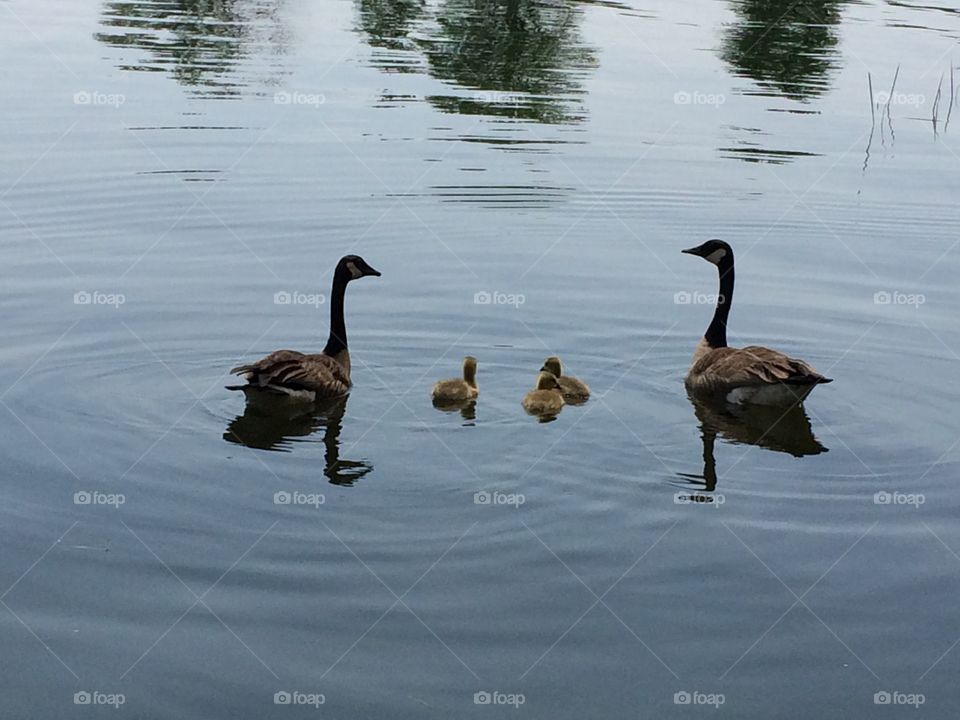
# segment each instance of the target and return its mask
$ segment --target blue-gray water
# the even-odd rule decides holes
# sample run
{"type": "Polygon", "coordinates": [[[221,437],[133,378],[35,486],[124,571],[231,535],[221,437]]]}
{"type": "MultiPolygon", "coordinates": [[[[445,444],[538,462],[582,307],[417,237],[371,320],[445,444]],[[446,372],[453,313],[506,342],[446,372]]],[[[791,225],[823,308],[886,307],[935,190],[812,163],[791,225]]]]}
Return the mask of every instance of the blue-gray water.
{"type": "Polygon", "coordinates": [[[176,0],[127,2],[8,0],[0,4],[0,236],[2,532],[0,713],[5,717],[91,717],[108,713],[137,718],[559,718],[606,717],[865,718],[903,716],[952,717],[958,704],[960,540],[957,524],[960,220],[955,78],[960,14],[915,2],[700,0],[693,2],[176,0]],[[810,396],[805,416],[719,415],[689,403],[681,379],[709,318],[716,279],[711,266],[678,252],[712,236],[733,243],[739,266],[730,342],[770,345],[806,359],[837,381],[810,396]],[[337,258],[357,251],[384,275],[352,284],[346,302],[356,388],[330,417],[246,413],[225,371],[280,347],[321,350],[329,311],[306,296],[326,293],[337,258]],[[593,386],[592,400],[540,425],[518,403],[550,353],[593,386]],[[433,410],[428,391],[469,353],[479,358],[481,394],[473,420],[433,410]],[[478,504],[475,494],[488,493],[523,504],[478,504]],[[515,304],[475,303],[483,292],[515,304]]]}

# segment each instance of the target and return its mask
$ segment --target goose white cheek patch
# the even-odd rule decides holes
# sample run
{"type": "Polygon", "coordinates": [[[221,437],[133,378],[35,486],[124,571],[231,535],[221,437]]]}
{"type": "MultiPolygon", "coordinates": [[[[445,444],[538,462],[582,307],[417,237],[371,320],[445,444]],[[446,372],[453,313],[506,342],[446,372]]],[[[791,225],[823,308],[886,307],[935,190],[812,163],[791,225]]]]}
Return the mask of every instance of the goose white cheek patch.
{"type": "Polygon", "coordinates": [[[362,277],[363,273],[359,270],[353,262],[348,262],[347,266],[353,278],[356,279],[362,277]]]}
{"type": "Polygon", "coordinates": [[[714,264],[719,264],[720,260],[726,256],[726,250],[721,248],[715,251],[706,257],[708,261],[714,264]]]}

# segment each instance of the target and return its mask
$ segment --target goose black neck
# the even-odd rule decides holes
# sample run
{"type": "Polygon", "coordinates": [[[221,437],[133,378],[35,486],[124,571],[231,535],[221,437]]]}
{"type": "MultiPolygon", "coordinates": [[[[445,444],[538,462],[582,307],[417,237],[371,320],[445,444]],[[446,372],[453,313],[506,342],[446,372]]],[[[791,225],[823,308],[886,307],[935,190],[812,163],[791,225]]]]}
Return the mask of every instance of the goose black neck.
{"type": "Polygon", "coordinates": [[[347,348],[347,339],[344,316],[344,300],[345,292],[348,281],[344,274],[338,271],[335,275],[332,286],[330,310],[330,332],[327,343],[323,351],[324,355],[334,356],[347,348]]]}
{"type": "Polygon", "coordinates": [[[713,319],[706,332],[705,337],[708,345],[712,348],[718,348],[727,347],[727,341],[726,328],[733,297],[735,272],[733,258],[729,254],[723,258],[718,266],[719,280],[719,293],[713,319]]]}

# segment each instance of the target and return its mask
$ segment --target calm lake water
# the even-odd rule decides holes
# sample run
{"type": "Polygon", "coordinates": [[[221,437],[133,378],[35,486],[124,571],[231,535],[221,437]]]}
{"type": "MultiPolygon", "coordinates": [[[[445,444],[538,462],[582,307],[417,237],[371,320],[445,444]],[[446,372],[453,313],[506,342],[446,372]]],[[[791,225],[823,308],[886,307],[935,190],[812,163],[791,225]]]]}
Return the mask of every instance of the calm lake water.
{"type": "Polygon", "coordinates": [[[960,533],[958,529],[960,229],[960,116],[952,120],[960,11],[913,2],[446,0],[7,1],[0,4],[2,316],[4,320],[0,601],[3,718],[107,716],[147,718],[347,718],[914,717],[954,717],[960,697],[960,533]],[[723,412],[690,404],[681,381],[710,316],[716,271],[678,251],[716,236],[734,244],[740,273],[730,343],[770,345],[806,359],[834,379],[791,415],[723,412]],[[247,411],[226,370],[283,346],[319,352],[327,336],[330,272],[346,252],[359,253],[384,276],[353,283],[346,298],[355,386],[347,402],[321,413],[247,411]],[[523,413],[519,402],[550,353],[594,387],[592,400],[543,425],[523,413]],[[466,417],[430,406],[431,383],[456,374],[463,354],[478,356],[481,399],[466,417]]]}

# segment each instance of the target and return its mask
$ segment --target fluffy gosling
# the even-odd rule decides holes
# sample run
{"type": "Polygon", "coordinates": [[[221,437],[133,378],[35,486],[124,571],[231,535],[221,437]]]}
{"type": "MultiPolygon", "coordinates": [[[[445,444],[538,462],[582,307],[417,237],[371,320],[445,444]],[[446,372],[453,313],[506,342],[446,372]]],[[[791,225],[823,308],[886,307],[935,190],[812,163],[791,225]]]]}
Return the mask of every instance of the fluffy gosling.
{"type": "Polygon", "coordinates": [[[561,389],[556,376],[546,371],[540,371],[535,388],[526,394],[522,403],[525,410],[532,415],[556,415],[563,407],[565,403],[561,389]]]}
{"type": "Polygon", "coordinates": [[[557,379],[562,393],[565,399],[576,402],[582,402],[587,400],[590,395],[590,389],[586,383],[575,377],[563,375],[561,362],[559,358],[555,356],[551,356],[545,360],[541,371],[545,371],[554,375],[557,379]]]}
{"type": "Polygon", "coordinates": [[[465,356],[462,365],[462,379],[457,378],[438,381],[434,386],[432,392],[432,398],[435,403],[457,403],[477,398],[479,391],[476,379],[477,361],[473,356],[465,356]]]}

